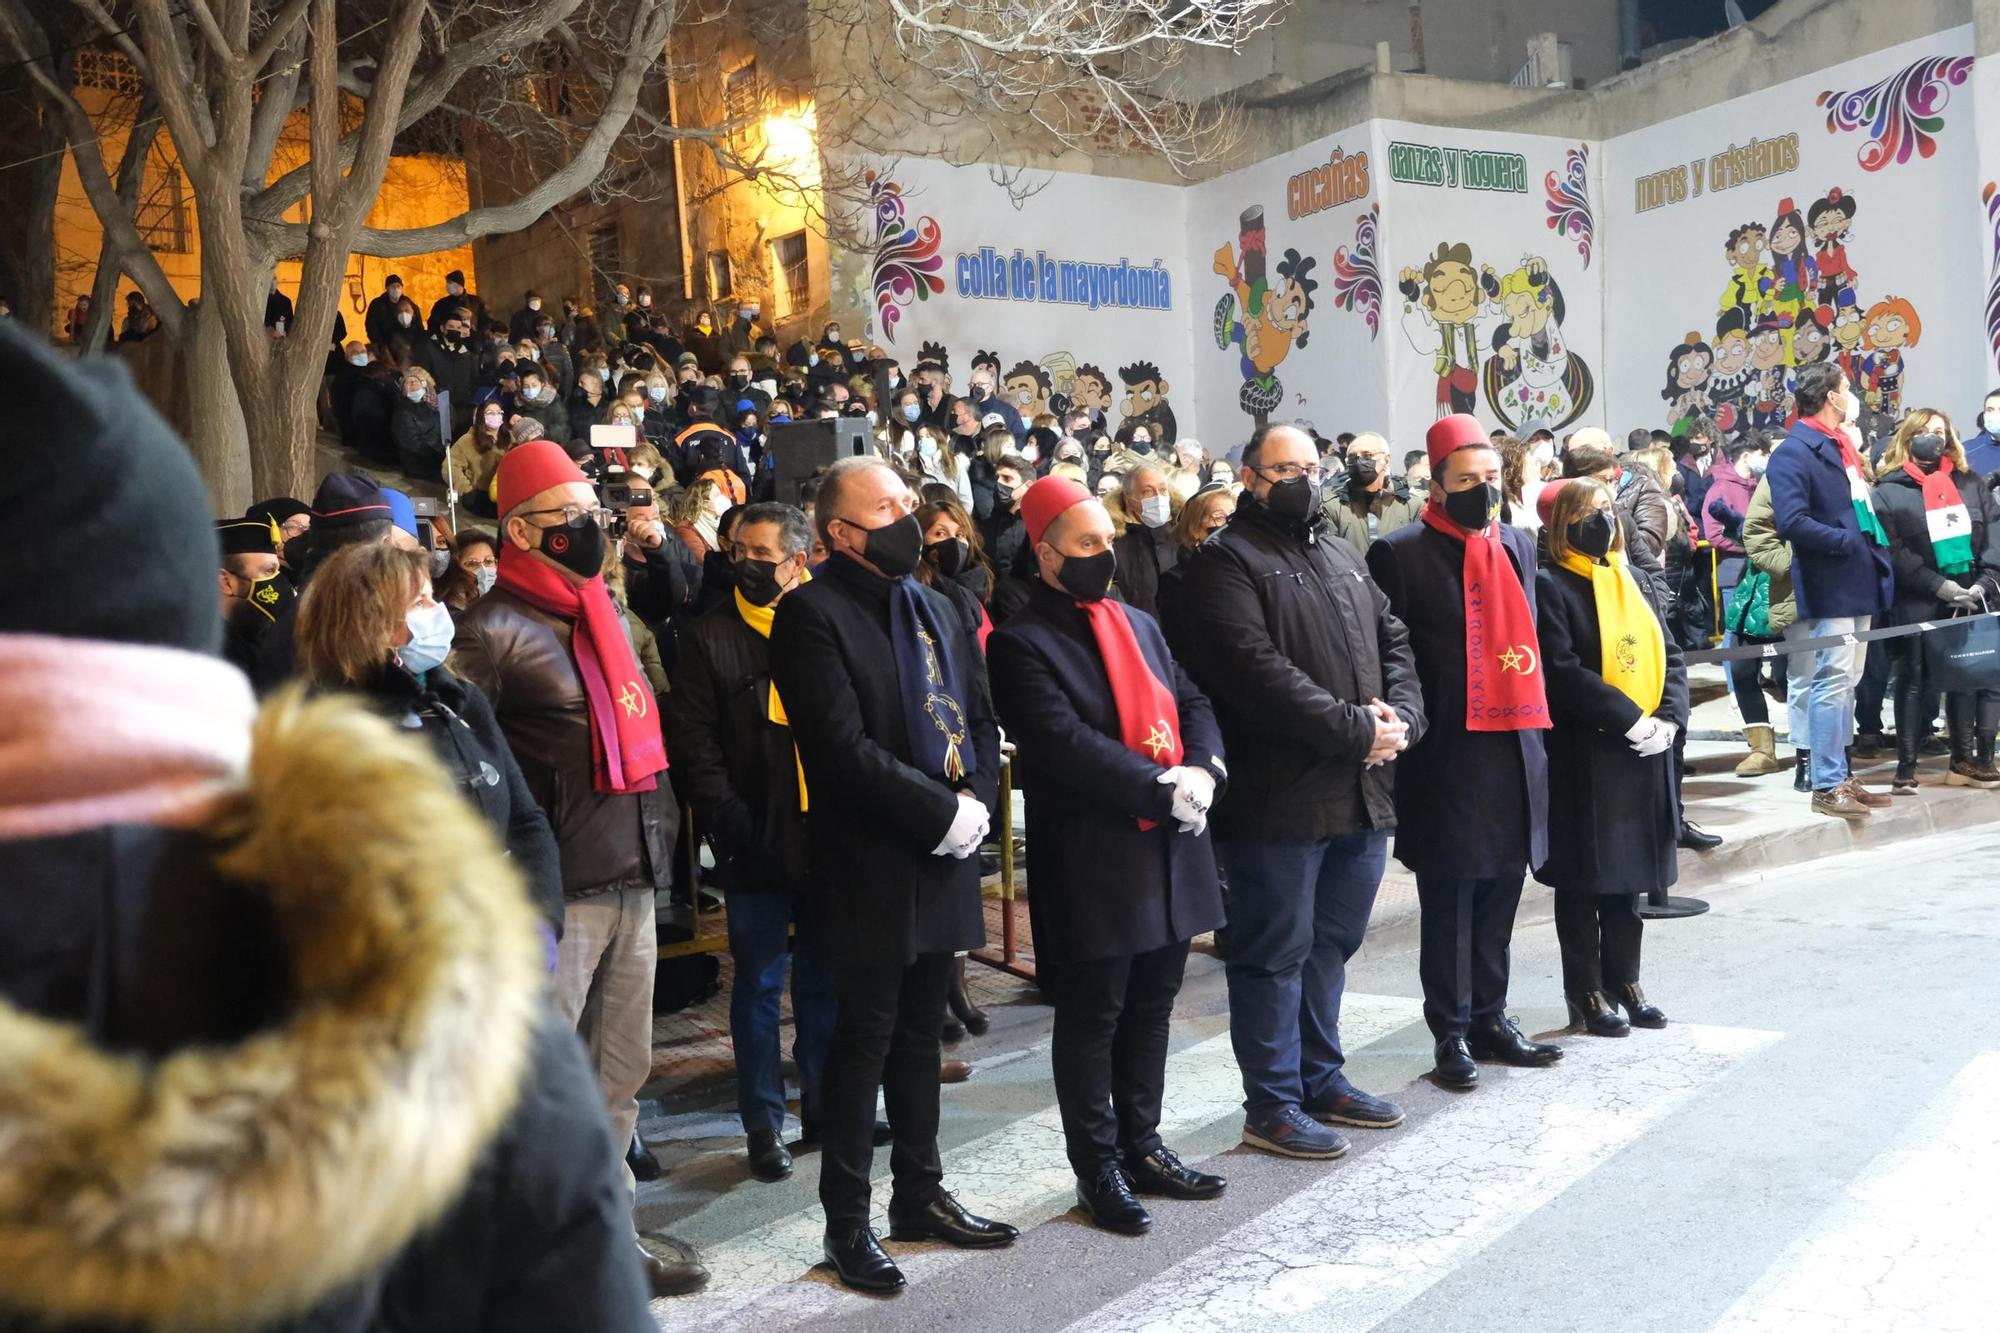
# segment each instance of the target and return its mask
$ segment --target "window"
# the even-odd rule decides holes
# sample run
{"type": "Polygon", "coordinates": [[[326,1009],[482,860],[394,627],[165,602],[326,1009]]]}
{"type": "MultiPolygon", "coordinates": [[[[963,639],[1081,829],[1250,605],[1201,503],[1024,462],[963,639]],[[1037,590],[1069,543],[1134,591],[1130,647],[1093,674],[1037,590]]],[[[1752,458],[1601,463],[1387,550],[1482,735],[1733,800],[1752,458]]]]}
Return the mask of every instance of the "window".
{"type": "Polygon", "coordinates": [[[143,92],[142,82],[136,69],[123,53],[113,50],[85,47],[75,51],[73,70],[76,84],[81,87],[135,96],[143,92]]]}
{"type": "Polygon", "coordinates": [[[771,262],[775,295],[775,318],[789,318],[810,308],[810,298],[806,236],[804,230],[770,242],[771,262]]]}
{"type": "Polygon", "coordinates": [[[707,271],[710,300],[718,300],[733,295],[734,290],[732,269],[729,254],[724,250],[710,250],[707,255],[707,271]]]}
{"type": "Polygon", "coordinates": [[[725,76],[724,93],[724,117],[732,127],[730,134],[732,145],[742,152],[750,140],[760,112],[763,98],[757,64],[754,58],[725,76]]]}
{"type": "Polygon", "coordinates": [[[147,160],[134,218],[136,228],[152,250],[164,253],[187,253],[191,250],[185,179],[179,167],[156,143],[147,160]]]}

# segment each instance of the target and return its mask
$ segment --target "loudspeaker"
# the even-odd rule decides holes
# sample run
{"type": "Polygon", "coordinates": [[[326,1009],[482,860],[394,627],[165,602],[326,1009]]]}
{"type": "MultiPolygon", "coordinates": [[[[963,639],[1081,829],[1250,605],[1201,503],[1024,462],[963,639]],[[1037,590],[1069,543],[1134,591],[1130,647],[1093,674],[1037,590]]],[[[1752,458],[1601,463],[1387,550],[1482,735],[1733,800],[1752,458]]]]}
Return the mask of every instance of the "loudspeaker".
{"type": "Polygon", "coordinates": [[[798,421],[772,426],[768,432],[768,447],[773,454],[777,501],[802,508],[801,487],[838,459],[870,454],[874,444],[867,419],[842,417],[798,421]]]}

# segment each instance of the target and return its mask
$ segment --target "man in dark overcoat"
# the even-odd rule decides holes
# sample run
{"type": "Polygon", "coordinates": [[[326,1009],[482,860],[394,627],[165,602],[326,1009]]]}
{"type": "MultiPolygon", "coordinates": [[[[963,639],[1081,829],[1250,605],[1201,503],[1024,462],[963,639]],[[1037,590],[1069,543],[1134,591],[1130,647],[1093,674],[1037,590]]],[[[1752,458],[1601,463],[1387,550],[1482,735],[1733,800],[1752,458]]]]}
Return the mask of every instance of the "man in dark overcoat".
{"type": "Polygon", "coordinates": [[[1026,604],[988,643],[996,704],[1015,743],[1027,810],[1031,915],[1038,977],[1056,1004],[1051,1054],[1057,1095],[1080,1206],[1097,1226],[1131,1235],[1146,1231],[1151,1219],[1134,1194],[1212,1199],[1226,1182],[1185,1166],[1159,1136],[1170,1020],[1192,937],[1223,924],[1214,851],[1206,833],[1207,809],[1227,775],[1210,704],[1174,660],[1153,617],[1106,596],[1117,566],[1110,515],[1081,484],[1050,476],[1030,486],[1020,506],[1038,574],[1026,604]]]}
{"type": "Polygon", "coordinates": [[[893,1131],[890,1236],[897,1240],[935,1239],[972,1248],[1010,1244],[1017,1230],[968,1213],[944,1190],[938,1148],[940,1035],[955,952],[985,943],[977,852],[997,802],[1000,752],[984,664],[976,638],[945,597],[911,578],[924,545],[913,496],[899,474],[875,457],[844,458],[824,472],[815,517],[829,557],[820,576],[779,603],[770,640],[772,678],[789,717],[809,796],[807,828],[814,901],[806,904],[835,972],[837,1018],[822,1081],[820,1197],[827,1216],[825,1253],[844,1283],[867,1291],[896,1291],[905,1281],[869,1228],[875,1093],[882,1086],[893,1131]]]}
{"type": "Polygon", "coordinates": [[[1430,728],[1396,763],[1397,859],[1416,874],[1421,909],[1419,970],[1440,1083],[1460,1090],[1477,1084],[1477,1058],[1535,1067],[1560,1058],[1560,1047],[1529,1041],[1506,1014],[1510,942],[1525,877],[1547,854],[1547,772],[1543,732],[1550,725],[1535,627],[1534,543],[1524,530],[1499,522],[1501,461],[1477,419],[1460,413],[1436,421],[1426,437],[1431,466],[1430,499],[1420,520],[1374,542],[1366,555],[1371,574],[1408,631],[1430,728]]]}

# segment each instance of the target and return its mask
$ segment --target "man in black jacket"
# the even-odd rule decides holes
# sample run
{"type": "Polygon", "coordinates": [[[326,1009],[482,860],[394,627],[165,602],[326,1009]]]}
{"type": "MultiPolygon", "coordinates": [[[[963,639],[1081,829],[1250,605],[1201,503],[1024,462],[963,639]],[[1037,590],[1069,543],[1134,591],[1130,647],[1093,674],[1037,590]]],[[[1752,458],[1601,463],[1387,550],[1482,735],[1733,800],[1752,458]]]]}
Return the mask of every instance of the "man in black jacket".
{"type": "Polygon", "coordinates": [[[1476,418],[1458,413],[1436,421],[1429,429],[1429,506],[1417,522],[1387,534],[1368,548],[1367,566],[1409,634],[1429,724],[1422,739],[1398,761],[1396,856],[1415,873],[1422,910],[1419,969],[1440,1084],[1462,1090],[1477,1083],[1476,1057],[1532,1068],[1560,1059],[1561,1047],[1529,1041],[1506,1014],[1510,943],[1525,876],[1547,856],[1547,774],[1543,732],[1550,725],[1535,627],[1534,544],[1523,528],[1499,523],[1502,461],[1476,418]],[[1477,611],[1468,612],[1468,585],[1482,582],[1471,569],[1493,569],[1510,584],[1479,589],[1477,611]],[[1511,705],[1485,706],[1486,680],[1505,684],[1511,705]],[[1503,599],[1516,611],[1513,633],[1495,632],[1503,599]],[[1476,641],[1469,619],[1480,619],[1476,641]]]}
{"type": "Polygon", "coordinates": [[[1170,1019],[1192,937],[1221,925],[1223,914],[1213,850],[1206,836],[1207,810],[1227,774],[1210,704],[1174,661],[1153,617],[1105,597],[1115,568],[1110,515],[1078,482],[1052,476],[1035,482],[1022,502],[1039,574],[1027,604],[988,643],[996,701],[1020,750],[1035,890],[1030,900],[1038,973],[1057,1007],[1051,1056],[1070,1164],[1076,1173],[1079,1205],[1097,1226],[1129,1235],[1146,1231],[1152,1220],[1133,1193],[1206,1200],[1222,1193],[1223,1179],[1185,1166],[1159,1136],[1170,1019]]]}
{"type": "Polygon", "coordinates": [[[801,1081],[801,1118],[811,1139],[817,1127],[821,1077],[832,1032],[834,999],[831,975],[797,908],[807,881],[805,810],[797,753],[781,697],[772,686],[769,638],[776,608],[788,593],[807,582],[811,532],[805,514],[787,505],[760,504],[745,510],[736,533],[738,580],[734,596],[698,619],[685,635],[673,680],[674,709],[667,715],[677,784],[716,855],[716,882],[728,896],[727,931],[735,971],[730,1004],[730,1031],[735,1054],[739,1117],[746,1133],[750,1169],[762,1181],[790,1176],[793,1162],[779,1134],[786,1112],[779,1023],[789,931],[797,923],[801,932],[793,960],[794,1055],[801,1081]]]}
{"type": "Polygon", "coordinates": [[[936,1239],[967,1248],[1007,1245],[1017,1230],[968,1213],[944,1189],[937,1143],[939,1042],[954,954],[985,942],[977,855],[997,799],[999,746],[978,639],[945,597],[911,578],[924,546],[912,495],[900,475],[876,457],[840,459],[825,472],[816,499],[817,532],[830,554],[821,577],[786,596],[776,616],[770,646],[774,683],[790,718],[810,802],[807,830],[819,881],[811,909],[836,972],[837,1017],[822,1087],[820,1196],[827,1218],[825,1253],[844,1283],[868,1291],[898,1290],[905,1281],[869,1228],[875,1089],[882,1087],[894,1136],[890,1234],[893,1239],[936,1239]]]}
{"type": "Polygon", "coordinates": [[[387,346],[394,334],[405,329],[398,318],[403,298],[403,284],[399,275],[391,274],[385,279],[384,291],[372,299],[364,314],[364,327],[369,343],[379,346],[387,346]]]}
{"type": "Polygon", "coordinates": [[[1387,831],[1396,826],[1389,762],[1424,733],[1425,714],[1406,633],[1349,545],[1334,539],[1318,506],[1321,466],[1313,439],[1295,427],[1261,427],[1243,452],[1243,494],[1231,522],[1195,552],[1186,567],[1175,650],[1216,708],[1232,769],[1230,790],[1214,812],[1218,845],[1230,888],[1229,985],[1232,1039],[1246,1088],[1244,1142],[1287,1156],[1327,1158],[1344,1154],[1348,1142],[1331,1124],[1386,1125],[1400,1122],[1401,1111],[1354,1088],[1344,1075],[1338,1025],[1346,963],[1361,943],[1386,861],[1387,831]]]}
{"type": "Polygon", "coordinates": [[[1182,551],[1172,531],[1173,503],[1165,469],[1151,462],[1141,464],[1126,474],[1121,492],[1126,528],[1116,540],[1118,592],[1126,603],[1157,617],[1160,579],[1178,563],[1182,551]]]}
{"type": "Polygon", "coordinates": [[[462,305],[448,314],[435,335],[427,336],[416,344],[414,360],[430,373],[438,391],[449,395],[452,439],[470,429],[474,404],[473,400],[477,355],[468,341],[471,329],[470,316],[462,305]]]}
{"type": "Polygon", "coordinates": [[[426,320],[426,330],[433,334],[438,332],[447,318],[461,308],[465,311],[469,328],[475,329],[483,326],[486,321],[486,309],[483,299],[467,289],[463,271],[453,270],[445,274],[446,294],[433,304],[426,320]]]}

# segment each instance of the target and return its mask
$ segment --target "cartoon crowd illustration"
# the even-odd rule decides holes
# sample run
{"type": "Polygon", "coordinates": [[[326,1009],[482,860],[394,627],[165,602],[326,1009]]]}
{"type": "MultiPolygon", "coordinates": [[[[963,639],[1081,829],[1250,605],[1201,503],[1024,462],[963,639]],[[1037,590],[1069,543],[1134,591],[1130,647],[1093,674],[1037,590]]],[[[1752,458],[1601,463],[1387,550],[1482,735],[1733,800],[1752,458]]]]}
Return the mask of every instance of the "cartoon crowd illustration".
{"type": "Polygon", "coordinates": [[[1900,414],[1904,390],[1904,350],[1919,345],[1923,322],[1909,300],[1892,294],[1867,304],[1860,295],[1860,276],[1848,255],[1848,240],[1859,208],[1856,197],[1835,185],[1802,213],[1791,195],[1779,200],[1772,223],[1749,220],[1730,230],[1722,248],[1731,274],[1720,296],[1713,342],[1692,330],[1668,352],[1662,395],[1677,433],[1696,414],[1711,416],[1722,430],[1783,428],[1794,417],[1793,392],[1799,370],[1821,361],[1835,360],[1861,393],[1866,410],[1892,420],[1900,414]]]}
{"type": "MultiPolygon", "coordinates": [[[[971,357],[971,370],[987,369],[995,379],[995,392],[1014,406],[1025,423],[1046,412],[1062,416],[1076,409],[1090,412],[1108,433],[1122,432],[1127,425],[1152,427],[1156,443],[1173,444],[1177,439],[1177,422],[1168,396],[1171,385],[1155,361],[1142,359],[1117,367],[1114,377],[1093,363],[1079,363],[1070,351],[1053,351],[1036,360],[1023,359],[1006,369],[998,352],[980,349],[971,357]]],[[[934,364],[950,373],[950,352],[942,343],[928,340],[920,346],[917,365],[934,364]]]]}
{"type": "Polygon", "coordinates": [[[1563,333],[1565,298],[1544,257],[1528,256],[1504,276],[1487,263],[1475,271],[1469,243],[1442,241],[1420,269],[1407,267],[1400,272],[1397,286],[1404,300],[1402,325],[1406,338],[1419,353],[1433,357],[1436,416],[1476,412],[1482,390],[1490,413],[1509,431],[1524,435],[1542,427],[1557,432],[1581,417],[1594,397],[1594,379],[1587,361],[1570,347],[1563,333]]]}

